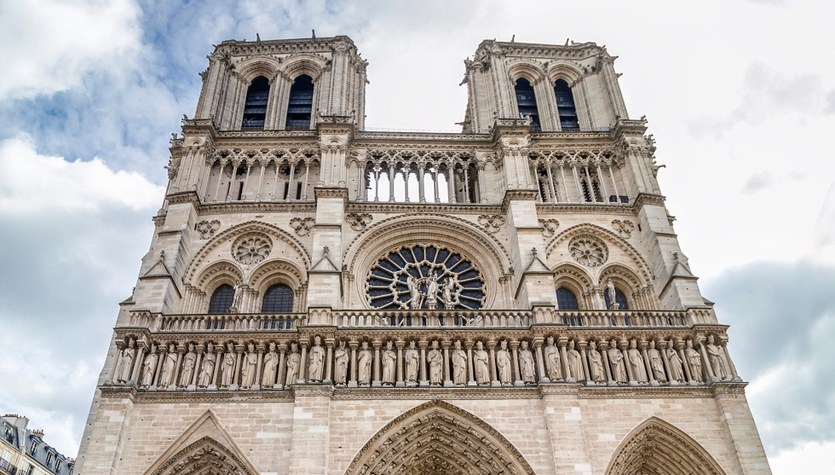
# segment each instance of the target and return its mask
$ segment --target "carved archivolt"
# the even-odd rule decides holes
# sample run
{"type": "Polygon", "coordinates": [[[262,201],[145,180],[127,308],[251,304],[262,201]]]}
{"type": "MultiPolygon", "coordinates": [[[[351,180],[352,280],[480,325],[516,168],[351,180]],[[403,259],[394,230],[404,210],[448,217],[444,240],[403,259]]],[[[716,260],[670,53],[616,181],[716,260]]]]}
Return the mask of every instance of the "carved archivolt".
{"type": "Polygon", "coordinates": [[[668,475],[721,475],[725,473],[707,451],[681,430],[656,417],[652,417],[637,427],[623,440],[615,452],[606,471],[606,475],[636,475],[662,473],[668,475]]]}
{"type": "MultiPolygon", "coordinates": [[[[189,265],[184,275],[183,281],[201,288],[206,281],[208,270],[203,268],[207,263],[216,261],[215,253],[224,245],[230,246],[229,252],[234,252],[238,239],[247,236],[254,236],[259,235],[272,241],[274,251],[266,253],[265,258],[253,263],[262,262],[266,257],[277,253],[282,255],[274,256],[292,262],[301,267],[308,268],[310,261],[309,255],[300,242],[288,233],[271,224],[254,221],[250,221],[234,227],[218,234],[203,246],[189,265]],[[199,274],[199,283],[196,281],[199,274]]],[[[235,270],[235,274],[242,275],[241,270],[235,270]]]]}
{"type": "Polygon", "coordinates": [[[466,411],[443,401],[433,400],[409,410],[393,420],[373,436],[360,451],[346,471],[347,475],[364,474],[430,474],[439,473],[464,475],[479,473],[534,474],[533,470],[514,446],[490,425],[466,411]]]}
{"type": "Polygon", "coordinates": [[[213,439],[204,437],[180,451],[150,475],[201,475],[205,474],[220,475],[257,475],[257,472],[252,471],[242,460],[225,447],[213,439]]]}
{"type": "MultiPolygon", "coordinates": [[[[507,251],[497,240],[474,223],[455,217],[437,214],[415,214],[393,217],[379,222],[369,227],[348,246],[343,262],[346,263],[348,272],[354,275],[365,275],[381,256],[405,246],[416,244],[416,238],[423,242],[431,242],[438,246],[445,247],[456,252],[479,269],[485,282],[497,282],[508,272],[511,266],[507,251]]],[[[490,308],[498,292],[491,292],[487,297],[483,308],[490,308]]],[[[364,282],[357,280],[357,295],[364,295],[364,282]]]]}
{"type": "Polygon", "coordinates": [[[606,244],[610,249],[609,254],[613,253],[612,249],[617,249],[625,255],[632,263],[634,273],[639,279],[641,283],[638,288],[649,286],[652,281],[652,275],[646,262],[632,245],[612,232],[601,227],[591,224],[581,224],[570,228],[557,235],[546,245],[546,258],[553,259],[552,255],[561,252],[569,252],[565,243],[571,242],[574,238],[582,235],[586,235],[596,237],[606,244]]]}

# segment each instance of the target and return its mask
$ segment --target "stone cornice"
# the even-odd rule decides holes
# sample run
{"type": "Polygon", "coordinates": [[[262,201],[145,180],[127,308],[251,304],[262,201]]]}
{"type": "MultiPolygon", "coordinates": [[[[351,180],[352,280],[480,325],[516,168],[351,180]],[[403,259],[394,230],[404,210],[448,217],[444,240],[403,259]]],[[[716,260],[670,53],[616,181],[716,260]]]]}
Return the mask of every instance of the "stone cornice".
{"type": "Polygon", "coordinates": [[[259,213],[263,212],[276,213],[314,213],[316,209],[316,205],[314,201],[301,202],[297,201],[290,202],[239,202],[217,203],[201,203],[198,208],[200,215],[225,215],[239,213],[259,213]]]}
{"type": "Polygon", "coordinates": [[[665,197],[661,195],[645,193],[640,193],[634,200],[634,207],[638,209],[646,205],[664,206],[665,202],[665,197]]]}
{"type": "Polygon", "coordinates": [[[537,210],[542,213],[539,217],[546,217],[547,213],[566,214],[596,214],[613,213],[621,215],[631,216],[635,216],[635,207],[625,204],[584,203],[536,203],[537,210]]]}
{"type": "Polygon", "coordinates": [[[200,201],[199,197],[195,191],[183,191],[181,192],[174,192],[167,195],[167,200],[170,205],[175,204],[191,203],[198,207],[200,201]]]}
{"type": "Polygon", "coordinates": [[[523,200],[534,201],[537,199],[538,193],[536,190],[521,190],[518,189],[514,190],[506,190],[502,202],[502,209],[507,209],[511,200],[523,200]]]}
{"type": "Polygon", "coordinates": [[[356,53],[356,48],[353,42],[348,36],[339,35],[332,37],[287,39],[275,40],[242,41],[234,40],[226,40],[216,47],[214,54],[221,52],[236,56],[242,56],[262,54],[320,53],[331,53],[334,47],[339,44],[346,44],[356,53]]]}
{"type": "Polygon", "coordinates": [[[461,204],[439,203],[418,203],[359,201],[350,201],[347,206],[346,212],[366,213],[419,213],[424,214],[431,213],[454,214],[460,215],[465,214],[469,215],[498,214],[503,212],[503,208],[497,204],[461,204]]]}

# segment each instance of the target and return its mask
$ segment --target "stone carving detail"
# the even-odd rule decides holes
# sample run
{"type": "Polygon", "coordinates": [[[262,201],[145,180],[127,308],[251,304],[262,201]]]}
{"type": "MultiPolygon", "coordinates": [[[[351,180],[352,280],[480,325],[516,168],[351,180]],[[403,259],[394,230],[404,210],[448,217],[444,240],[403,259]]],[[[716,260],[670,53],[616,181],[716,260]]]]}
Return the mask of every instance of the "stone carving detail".
{"type": "Polygon", "coordinates": [[[452,353],[453,379],[454,386],[464,386],[467,382],[467,353],[462,349],[460,340],[456,340],[454,343],[454,349],[452,353]]]}
{"type": "Polygon", "coordinates": [[[391,252],[379,260],[369,273],[366,283],[366,290],[371,306],[380,309],[448,309],[479,309],[483,306],[485,298],[484,284],[479,271],[458,253],[431,245],[416,245],[391,252]]]}
{"type": "Polygon", "coordinates": [[[503,385],[512,385],[511,366],[511,358],[507,346],[507,340],[501,340],[499,349],[495,353],[498,377],[499,382],[503,385]]]}
{"type": "Polygon", "coordinates": [[[120,351],[119,359],[114,372],[114,381],[118,383],[127,383],[130,379],[133,367],[133,364],[136,351],[135,346],[135,340],[130,337],[126,348],[120,351]]]}
{"type": "Polygon", "coordinates": [[[140,379],[140,387],[147,387],[152,386],[158,359],[157,348],[156,344],[152,344],[148,354],[143,361],[142,372],[140,379]]]}
{"type": "Polygon", "coordinates": [[[180,376],[179,387],[187,387],[191,385],[192,377],[193,379],[196,363],[197,355],[194,350],[195,350],[194,344],[190,343],[188,346],[188,352],[184,355],[183,360],[182,368],[180,372],[180,376]]]}
{"type": "Polygon", "coordinates": [[[478,220],[479,224],[486,229],[489,233],[495,233],[499,231],[505,222],[505,217],[501,215],[479,215],[478,220]]]}
{"type": "Polygon", "coordinates": [[[296,384],[299,376],[299,371],[301,363],[301,358],[298,352],[298,345],[292,342],[290,351],[287,357],[287,371],[286,375],[285,386],[290,386],[296,384]]]}
{"type": "Polygon", "coordinates": [[[415,341],[413,340],[409,342],[409,346],[405,351],[404,355],[405,363],[405,383],[407,387],[413,387],[418,385],[418,369],[420,362],[420,356],[418,351],[415,346],[415,341]]]}
{"type": "Polygon", "coordinates": [[[433,339],[431,349],[427,355],[427,362],[429,366],[429,378],[430,386],[440,386],[442,382],[443,354],[438,348],[438,341],[433,339]]]}
{"type": "Polygon", "coordinates": [[[309,359],[308,378],[310,382],[321,382],[323,378],[325,359],[325,351],[321,344],[321,338],[317,335],[314,339],[314,344],[309,353],[309,359]]]}
{"type": "Polygon", "coordinates": [[[358,386],[362,387],[366,387],[370,385],[372,364],[373,356],[371,351],[368,347],[368,342],[363,341],[358,356],[358,370],[357,372],[358,386]]]}
{"type": "Polygon", "coordinates": [[[353,230],[358,231],[362,231],[372,222],[373,218],[372,214],[366,213],[348,213],[346,216],[346,222],[350,225],[353,230]]]}
{"type": "Polygon", "coordinates": [[[542,228],[542,235],[546,238],[550,238],[554,236],[559,225],[559,221],[556,219],[539,219],[539,223],[542,228]]]}
{"type": "Polygon", "coordinates": [[[616,219],[612,221],[612,227],[621,237],[626,238],[630,238],[635,226],[633,222],[629,220],[622,220],[616,219]]]}
{"type": "Polygon", "coordinates": [[[545,366],[547,375],[550,381],[561,381],[563,380],[559,350],[554,343],[554,337],[550,336],[546,340],[547,344],[544,349],[545,366]]]}
{"type": "Polygon", "coordinates": [[[347,382],[347,375],[349,355],[345,340],[341,340],[334,352],[334,384],[337,386],[345,386],[347,382]]]}
{"type": "Polygon", "coordinates": [[[311,217],[302,218],[296,217],[290,220],[289,224],[291,228],[293,228],[297,235],[302,236],[306,236],[309,234],[315,223],[315,219],[311,217]]]}
{"type": "Polygon", "coordinates": [[[476,383],[481,386],[485,386],[490,384],[489,363],[488,351],[484,350],[482,341],[478,341],[476,344],[476,348],[473,352],[473,361],[476,383]]]}
{"type": "Polygon", "coordinates": [[[240,237],[236,240],[232,247],[233,256],[237,262],[247,265],[256,264],[264,260],[268,256],[272,249],[272,242],[268,236],[260,234],[251,234],[240,237]]]}
{"type": "Polygon", "coordinates": [[[210,221],[204,220],[195,224],[195,229],[200,235],[201,239],[208,239],[214,236],[215,232],[219,229],[221,224],[219,220],[214,220],[210,221]]]}
{"type": "Polygon", "coordinates": [[[571,256],[579,263],[588,267],[598,267],[607,261],[608,257],[608,250],[605,244],[597,238],[589,235],[581,235],[571,240],[568,246],[571,256]]]}
{"type": "Polygon", "coordinates": [[[202,388],[207,388],[212,382],[217,360],[213,343],[209,342],[207,346],[206,352],[204,356],[197,382],[197,387],[202,388]]]}
{"type": "Polygon", "coordinates": [[[534,384],[536,381],[536,376],[534,359],[533,354],[529,349],[527,341],[522,341],[519,353],[520,377],[524,384],[534,384]]]}

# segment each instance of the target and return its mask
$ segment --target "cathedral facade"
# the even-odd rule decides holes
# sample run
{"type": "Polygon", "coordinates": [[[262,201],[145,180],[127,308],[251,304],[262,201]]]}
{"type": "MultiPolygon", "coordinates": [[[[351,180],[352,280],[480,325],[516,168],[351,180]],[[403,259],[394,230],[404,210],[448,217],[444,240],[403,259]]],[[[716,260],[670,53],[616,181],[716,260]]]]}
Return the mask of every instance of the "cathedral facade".
{"type": "Polygon", "coordinates": [[[195,115],[171,141],[168,188],[132,297],[122,301],[106,363],[99,378],[75,472],[92,474],[756,474],[770,471],[728,344],[727,326],[720,324],[681,251],[656,178],[655,148],[644,119],[629,119],[609,52],[594,43],[551,45],[483,41],[464,65],[469,100],[461,133],[378,132],[364,129],[366,63],[349,37],[222,43],[211,53],[195,115]]]}

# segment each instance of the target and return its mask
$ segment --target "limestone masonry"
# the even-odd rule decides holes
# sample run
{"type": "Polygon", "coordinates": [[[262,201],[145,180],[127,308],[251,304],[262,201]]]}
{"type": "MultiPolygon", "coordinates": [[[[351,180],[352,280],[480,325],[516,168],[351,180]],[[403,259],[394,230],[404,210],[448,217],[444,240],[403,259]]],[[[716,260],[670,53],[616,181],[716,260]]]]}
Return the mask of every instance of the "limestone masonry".
{"type": "Polygon", "coordinates": [[[106,362],[99,379],[75,469],[77,474],[673,474],[762,474],[771,472],[729,350],[727,331],[703,296],[682,252],[656,178],[655,146],[644,119],[629,119],[609,52],[593,43],[546,45],[484,40],[464,65],[469,98],[461,133],[374,132],[364,129],[367,64],[348,37],[221,43],[210,56],[195,117],[183,119],[182,134],[172,136],[166,196],[133,293],[121,306],[106,362]]]}

